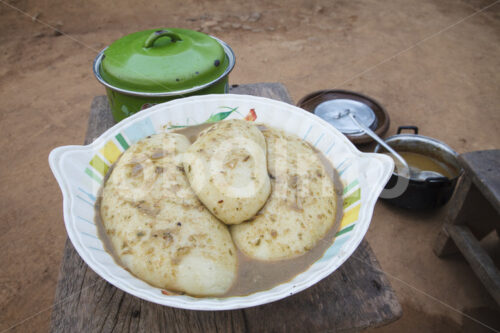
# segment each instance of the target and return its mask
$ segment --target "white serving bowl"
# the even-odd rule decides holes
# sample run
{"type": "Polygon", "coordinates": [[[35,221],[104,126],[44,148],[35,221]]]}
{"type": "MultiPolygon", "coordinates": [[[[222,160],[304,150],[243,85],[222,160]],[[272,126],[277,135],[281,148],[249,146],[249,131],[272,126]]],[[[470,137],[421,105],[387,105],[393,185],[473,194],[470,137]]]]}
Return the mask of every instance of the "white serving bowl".
{"type": "Polygon", "coordinates": [[[148,301],[173,307],[196,310],[226,310],[255,306],[278,300],[299,292],[313,285],[333,272],[353,253],[362,240],[369,226],[376,201],[393,171],[393,162],[390,157],[379,154],[359,152],[346,137],[325,121],[293,105],[261,97],[225,94],[196,96],[175,100],[154,106],[122,121],[106,131],[89,146],[65,146],[54,149],[49,155],[49,163],[62,191],[64,219],[68,235],[80,256],[97,274],[121,290],[148,301]],[[295,134],[307,141],[323,153],[338,171],[344,187],[344,216],[336,239],[319,260],[294,278],[271,289],[240,297],[219,297],[197,298],[184,295],[169,295],[137,278],[116,263],[104,249],[94,223],[94,203],[105,173],[122,151],[145,136],[165,131],[177,126],[193,125],[220,120],[245,117],[295,134]]]}

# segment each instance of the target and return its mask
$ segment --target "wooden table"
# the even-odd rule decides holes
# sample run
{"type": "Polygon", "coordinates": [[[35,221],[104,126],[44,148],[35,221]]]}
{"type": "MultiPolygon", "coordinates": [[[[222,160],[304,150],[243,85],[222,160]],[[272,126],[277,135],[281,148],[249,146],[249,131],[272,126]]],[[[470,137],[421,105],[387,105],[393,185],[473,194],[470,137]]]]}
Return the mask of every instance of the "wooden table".
{"type": "Polygon", "coordinates": [[[498,304],[500,304],[500,271],[488,254],[481,246],[479,241],[495,229],[500,236],[500,176],[498,172],[500,168],[500,150],[488,150],[465,153],[459,156],[458,161],[463,168],[464,172],[449,203],[449,209],[446,219],[434,245],[434,251],[440,258],[460,250],[475,273],[498,304]]]}
{"type": "MultiPolygon", "coordinates": [[[[354,331],[369,327],[381,326],[396,320],[402,315],[401,307],[386,277],[382,272],[376,258],[367,241],[363,241],[353,255],[335,272],[314,286],[288,298],[269,304],[241,310],[225,311],[191,311],[161,306],[139,299],[116,288],[101,278],[87,266],[76,252],[70,241],[67,240],[62,261],[52,317],[52,332],[212,332],[216,331],[245,332],[280,331],[300,332],[305,331],[354,331]]],[[[105,96],[98,96],[93,100],[85,143],[89,143],[114,124],[105,96]]],[[[278,83],[261,83],[248,85],[232,86],[231,93],[263,96],[292,103],[285,87],[278,83]]]]}

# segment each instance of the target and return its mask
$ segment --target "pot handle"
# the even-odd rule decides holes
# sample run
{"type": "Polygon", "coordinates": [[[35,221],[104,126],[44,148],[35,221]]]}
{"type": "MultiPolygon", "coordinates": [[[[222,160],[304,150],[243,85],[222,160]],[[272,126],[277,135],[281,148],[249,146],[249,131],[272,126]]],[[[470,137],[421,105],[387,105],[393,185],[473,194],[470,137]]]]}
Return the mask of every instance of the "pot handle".
{"type": "Polygon", "coordinates": [[[437,184],[441,183],[446,184],[451,183],[450,179],[446,177],[442,176],[444,177],[430,177],[425,179],[425,182],[429,184],[437,184]]]}
{"type": "Polygon", "coordinates": [[[170,37],[172,42],[174,43],[182,40],[178,35],[168,30],[158,30],[154,32],[146,39],[146,40],[144,44],[144,48],[148,48],[153,47],[155,42],[158,38],[166,36],[170,37]]]}
{"type": "Polygon", "coordinates": [[[397,130],[397,134],[399,134],[403,131],[401,130],[413,130],[414,132],[414,134],[418,134],[419,131],[417,126],[399,126],[397,130]]]}

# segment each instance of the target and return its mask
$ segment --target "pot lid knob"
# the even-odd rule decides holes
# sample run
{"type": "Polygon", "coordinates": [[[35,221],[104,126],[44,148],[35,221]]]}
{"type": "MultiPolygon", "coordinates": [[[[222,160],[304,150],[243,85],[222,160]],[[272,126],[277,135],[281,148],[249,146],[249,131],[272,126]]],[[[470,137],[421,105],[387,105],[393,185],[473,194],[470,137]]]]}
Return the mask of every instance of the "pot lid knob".
{"type": "Polygon", "coordinates": [[[153,47],[156,40],[161,37],[167,36],[171,38],[171,42],[174,43],[178,41],[182,40],[178,35],[168,30],[158,30],[154,32],[145,40],[144,46],[146,48],[153,47]]]}

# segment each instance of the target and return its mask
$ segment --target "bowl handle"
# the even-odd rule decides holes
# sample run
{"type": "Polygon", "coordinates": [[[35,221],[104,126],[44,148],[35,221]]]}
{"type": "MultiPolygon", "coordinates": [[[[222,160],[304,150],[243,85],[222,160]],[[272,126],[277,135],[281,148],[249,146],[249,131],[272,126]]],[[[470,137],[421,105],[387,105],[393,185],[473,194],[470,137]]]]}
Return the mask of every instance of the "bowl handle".
{"type": "Polygon", "coordinates": [[[399,134],[403,131],[401,130],[413,130],[414,132],[414,134],[418,134],[418,130],[419,131],[417,126],[399,126],[397,130],[397,134],[399,134]]]}

